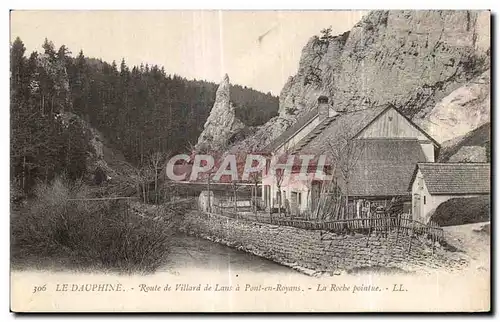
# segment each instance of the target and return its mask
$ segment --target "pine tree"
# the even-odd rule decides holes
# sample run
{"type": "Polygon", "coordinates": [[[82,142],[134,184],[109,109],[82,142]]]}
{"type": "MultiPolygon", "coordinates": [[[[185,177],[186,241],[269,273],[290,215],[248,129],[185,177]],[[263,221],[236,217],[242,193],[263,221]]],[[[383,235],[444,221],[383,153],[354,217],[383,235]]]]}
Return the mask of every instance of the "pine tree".
{"type": "Polygon", "coordinates": [[[57,58],[55,50],[55,47],[52,41],[49,41],[46,37],[45,39],[42,47],[44,50],[44,54],[47,55],[48,59],[52,62],[56,61],[57,58]]]}
{"type": "MultiPolygon", "coordinates": [[[[144,64],[128,67],[124,58],[118,67],[115,61],[109,64],[101,60],[86,57],[81,49],[75,58],[64,44],[56,51],[53,43],[45,38],[42,55],[34,52],[26,59],[25,47],[20,39],[15,39],[11,48],[11,174],[27,192],[37,180],[49,180],[63,170],[74,180],[86,172],[86,154],[88,150],[88,138],[79,122],[67,124],[68,110],[75,114],[103,133],[113,147],[121,150],[127,160],[138,166],[147,164],[151,154],[168,152],[173,153],[185,152],[189,142],[196,142],[215,100],[216,84],[204,81],[190,81],[177,75],[167,74],[163,66],[144,64]]],[[[231,98],[237,107],[237,115],[248,125],[261,124],[278,111],[278,99],[268,94],[264,94],[245,87],[232,86],[231,98]]]]}
{"type": "Polygon", "coordinates": [[[18,92],[22,91],[23,81],[23,74],[26,62],[26,58],[24,57],[26,49],[23,43],[19,37],[17,37],[11,47],[11,64],[10,68],[11,74],[11,90],[18,92]]]}

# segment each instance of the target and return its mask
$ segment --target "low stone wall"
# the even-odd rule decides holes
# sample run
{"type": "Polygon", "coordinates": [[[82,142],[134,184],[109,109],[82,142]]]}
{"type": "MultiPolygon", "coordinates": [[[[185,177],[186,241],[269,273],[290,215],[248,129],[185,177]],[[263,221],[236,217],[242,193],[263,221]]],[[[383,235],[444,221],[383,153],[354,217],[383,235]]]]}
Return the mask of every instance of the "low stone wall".
{"type": "Polygon", "coordinates": [[[453,270],[466,266],[467,262],[456,253],[448,252],[438,245],[433,249],[432,243],[426,240],[413,238],[410,247],[410,238],[406,236],[396,236],[395,232],[385,236],[373,234],[369,236],[361,234],[348,235],[338,235],[334,233],[318,230],[307,230],[291,227],[244,221],[214,214],[193,212],[186,214],[179,228],[182,232],[207,239],[257,255],[294,268],[310,275],[321,273],[339,274],[367,268],[400,269],[407,271],[419,271],[440,268],[453,270]]]}

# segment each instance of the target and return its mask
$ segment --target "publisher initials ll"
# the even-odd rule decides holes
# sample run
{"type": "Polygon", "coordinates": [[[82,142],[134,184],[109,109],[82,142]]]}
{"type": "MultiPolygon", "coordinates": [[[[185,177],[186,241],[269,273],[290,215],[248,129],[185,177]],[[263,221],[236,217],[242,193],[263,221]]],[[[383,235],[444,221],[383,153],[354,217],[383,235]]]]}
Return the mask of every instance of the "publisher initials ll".
{"type": "Polygon", "coordinates": [[[407,290],[403,288],[403,284],[393,284],[393,290],[391,291],[396,292],[402,292],[407,291],[407,290]]]}

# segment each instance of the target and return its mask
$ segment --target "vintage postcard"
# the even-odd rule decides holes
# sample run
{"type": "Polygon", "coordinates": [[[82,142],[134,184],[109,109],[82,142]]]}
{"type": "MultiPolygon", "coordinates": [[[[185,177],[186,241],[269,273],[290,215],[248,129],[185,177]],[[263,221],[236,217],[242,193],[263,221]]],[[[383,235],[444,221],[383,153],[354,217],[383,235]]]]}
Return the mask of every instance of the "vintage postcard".
{"type": "Polygon", "coordinates": [[[15,312],[486,312],[491,310],[490,103],[490,12],[473,10],[363,11],[45,11],[13,10],[11,14],[10,63],[10,154],[11,310],[15,312]]]}

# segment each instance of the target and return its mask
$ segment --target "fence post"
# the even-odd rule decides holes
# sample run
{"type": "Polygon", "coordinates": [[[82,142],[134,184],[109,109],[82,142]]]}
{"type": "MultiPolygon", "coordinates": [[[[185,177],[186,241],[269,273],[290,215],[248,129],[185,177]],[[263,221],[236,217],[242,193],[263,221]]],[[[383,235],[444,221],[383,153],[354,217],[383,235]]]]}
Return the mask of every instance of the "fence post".
{"type": "Polygon", "coordinates": [[[411,226],[409,242],[408,253],[408,257],[410,254],[412,245],[412,241],[414,233],[414,221],[412,221],[411,226]]]}
{"type": "Polygon", "coordinates": [[[396,244],[398,243],[399,233],[401,220],[400,219],[402,218],[400,218],[402,214],[397,214],[396,219],[396,244]]]}
{"type": "Polygon", "coordinates": [[[367,247],[369,243],[369,239],[371,234],[372,226],[372,221],[370,217],[368,220],[369,224],[369,228],[366,244],[367,247]]]}
{"type": "Polygon", "coordinates": [[[431,233],[432,247],[432,253],[434,256],[435,246],[434,235],[435,234],[431,233]]]}
{"type": "MultiPolygon", "coordinates": [[[[432,248],[432,253],[434,256],[435,248],[435,243],[437,238],[436,237],[434,233],[434,227],[438,228],[437,227],[437,225],[432,221],[430,221],[430,227],[429,231],[431,232],[432,248]]],[[[435,230],[437,231],[437,229],[435,230]]]]}

